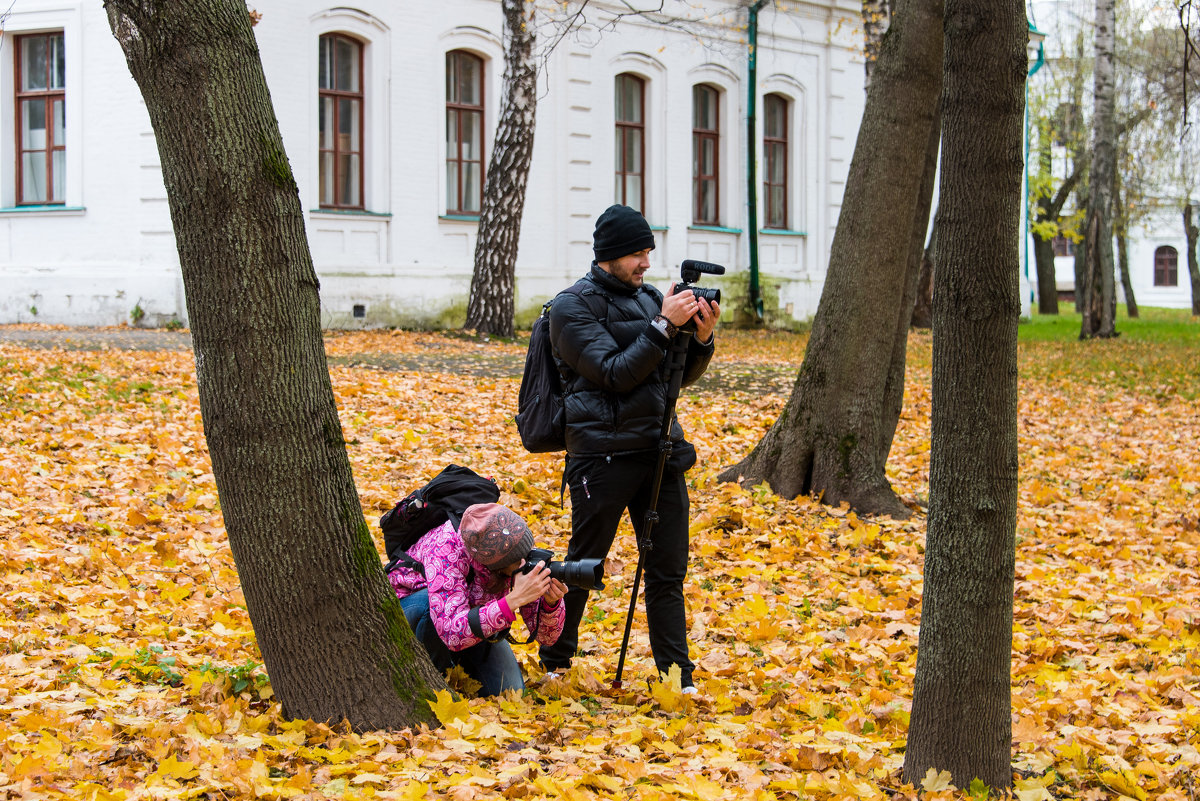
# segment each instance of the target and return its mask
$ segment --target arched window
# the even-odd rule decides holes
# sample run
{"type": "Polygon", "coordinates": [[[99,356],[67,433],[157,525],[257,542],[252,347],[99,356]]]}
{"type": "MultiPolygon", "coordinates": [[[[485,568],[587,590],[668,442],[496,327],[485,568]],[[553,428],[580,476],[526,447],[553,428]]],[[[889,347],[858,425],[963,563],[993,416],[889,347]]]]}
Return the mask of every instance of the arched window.
{"type": "Polygon", "coordinates": [[[788,208],[787,204],[789,171],[788,157],[789,147],[788,100],[780,94],[767,94],[764,99],[764,138],[763,143],[765,166],[763,189],[765,208],[764,222],[766,228],[783,229],[788,228],[788,208]]]}
{"type": "Polygon", "coordinates": [[[58,32],[15,37],[17,148],[16,193],[17,205],[38,204],[63,204],[65,199],[66,158],[64,33],[58,32]]]}
{"type": "Polygon", "coordinates": [[[1178,252],[1173,246],[1159,246],[1155,252],[1154,275],[1154,286],[1174,287],[1178,285],[1178,252]]]}
{"type": "Polygon", "coordinates": [[[447,213],[455,214],[478,215],[481,209],[484,178],[484,59],[464,50],[455,50],[446,54],[446,147],[447,213]]]}
{"type": "Polygon", "coordinates": [[[693,87],[693,169],[694,223],[704,225],[719,225],[719,202],[720,198],[719,161],[720,127],[719,102],[720,93],[715,87],[705,84],[698,84],[693,87]]]}
{"type": "Polygon", "coordinates": [[[340,34],[329,34],[319,37],[319,188],[321,208],[363,209],[363,44],[356,39],[340,34]]]}
{"type": "Polygon", "coordinates": [[[645,81],[635,75],[624,73],[616,76],[615,82],[615,202],[634,208],[645,214],[645,81]]]}

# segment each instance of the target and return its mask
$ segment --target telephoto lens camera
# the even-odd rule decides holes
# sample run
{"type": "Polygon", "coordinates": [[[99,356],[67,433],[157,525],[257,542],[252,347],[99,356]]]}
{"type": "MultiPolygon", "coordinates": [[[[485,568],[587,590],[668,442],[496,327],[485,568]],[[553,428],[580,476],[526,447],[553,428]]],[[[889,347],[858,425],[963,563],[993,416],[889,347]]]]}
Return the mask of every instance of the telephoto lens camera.
{"type": "Polygon", "coordinates": [[[603,579],[604,559],[588,559],[573,561],[553,561],[554,554],[550,551],[533,547],[525,558],[525,563],[518,572],[529,573],[539,564],[546,564],[550,571],[551,577],[560,581],[570,587],[577,587],[589,590],[599,590],[604,588],[603,579]]]}
{"type": "Polygon", "coordinates": [[[725,274],[725,266],[702,261],[688,259],[683,261],[681,265],[681,277],[682,281],[674,285],[674,292],[678,293],[684,290],[690,290],[698,301],[702,298],[707,300],[711,303],[720,303],[721,293],[719,289],[705,288],[691,285],[699,279],[701,274],[721,275],[725,274]]]}

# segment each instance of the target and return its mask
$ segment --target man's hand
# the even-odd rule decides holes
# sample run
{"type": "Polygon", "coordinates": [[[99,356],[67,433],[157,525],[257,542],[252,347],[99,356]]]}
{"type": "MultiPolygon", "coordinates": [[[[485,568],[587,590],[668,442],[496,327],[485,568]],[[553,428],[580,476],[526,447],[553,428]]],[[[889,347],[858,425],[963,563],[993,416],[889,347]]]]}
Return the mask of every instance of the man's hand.
{"type": "Polygon", "coordinates": [[[695,338],[701,343],[708,343],[711,338],[721,312],[719,304],[710,302],[706,299],[701,298],[698,302],[698,308],[695,314],[696,326],[695,338]]]}
{"type": "Polygon", "coordinates": [[[663,302],[662,309],[662,315],[668,319],[673,325],[680,327],[689,321],[699,308],[695,295],[689,289],[676,293],[676,285],[672,284],[670,289],[663,302]]]}

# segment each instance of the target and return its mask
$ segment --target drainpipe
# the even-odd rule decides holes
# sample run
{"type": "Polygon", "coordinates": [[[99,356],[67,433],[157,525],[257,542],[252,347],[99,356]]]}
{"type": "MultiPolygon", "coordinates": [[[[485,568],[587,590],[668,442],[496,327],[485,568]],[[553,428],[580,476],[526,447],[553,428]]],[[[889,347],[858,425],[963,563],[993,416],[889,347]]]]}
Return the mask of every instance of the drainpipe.
{"type": "Polygon", "coordinates": [[[756,156],[756,97],[757,93],[756,78],[757,34],[758,12],[769,0],[756,0],[749,8],[748,106],[747,123],[748,156],[747,171],[750,274],[749,289],[749,300],[757,320],[761,322],[763,318],[763,304],[761,296],[759,279],[756,156]]]}
{"type": "MultiPolygon", "coordinates": [[[[1028,53],[1033,60],[1027,71],[1025,87],[1024,130],[1024,205],[1025,209],[1023,230],[1024,262],[1024,274],[1028,286],[1032,287],[1034,283],[1030,280],[1029,259],[1029,244],[1031,236],[1030,219],[1031,213],[1029,193],[1029,166],[1030,144],[1028,98],[1029,94],[1029,80],[1045,63],[1044,49],[1043,45],[1045,34],[1038,30],[1032,21],[1027,20],[1029,33],[1027,47],[1028,53]],[[1032,49],[1036,44],[1036,57],[1033,56],[1032,49]]],[[[1030,300],[1032,306],[1032,290],[1030,300]]]]}

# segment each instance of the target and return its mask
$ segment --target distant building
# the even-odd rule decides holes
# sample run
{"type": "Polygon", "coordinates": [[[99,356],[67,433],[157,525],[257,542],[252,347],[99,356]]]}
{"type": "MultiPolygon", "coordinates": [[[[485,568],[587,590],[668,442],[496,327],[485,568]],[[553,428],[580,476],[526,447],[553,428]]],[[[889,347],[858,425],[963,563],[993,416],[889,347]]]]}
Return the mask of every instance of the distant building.
{"type": "MultiPolygon", "coordinates": [[[[821,0],[764,9],[758,27],[756,141],[747,142],[748,58],[745,8],[734,2],[667,3],[667,9],[701,6],[712,17],[683,29],[626,19],[613,30],[564,39],[543,66],[536,138],[517,267],[517,309],[527,315],[588,267],[593,220],[617,200],[642,209],[658,234],[651,281],[668,285],[685,257],[726,264],[725,293],[744,287],[748,263],[747,164],[756,159],[761,281],[768,309],[802,320],[816,311],[864,100],[858,0],[821,0]]],[[[434,4],[360,0],[355,7],[324,5],[314,0],[256,0],[256,35],[286,149],[297,181],[322,295],[323,323],[328,327],[457,325],[463,320],[471,274],[481,193],[502,91],[502,15],[498,0],[440,0],[434,4]]],[[[17,0],[4,20],[0,64],[0,321],[81,325],[187,323],[187,311],[155,141],[143,102],[96,0],[17,0]]]]}

